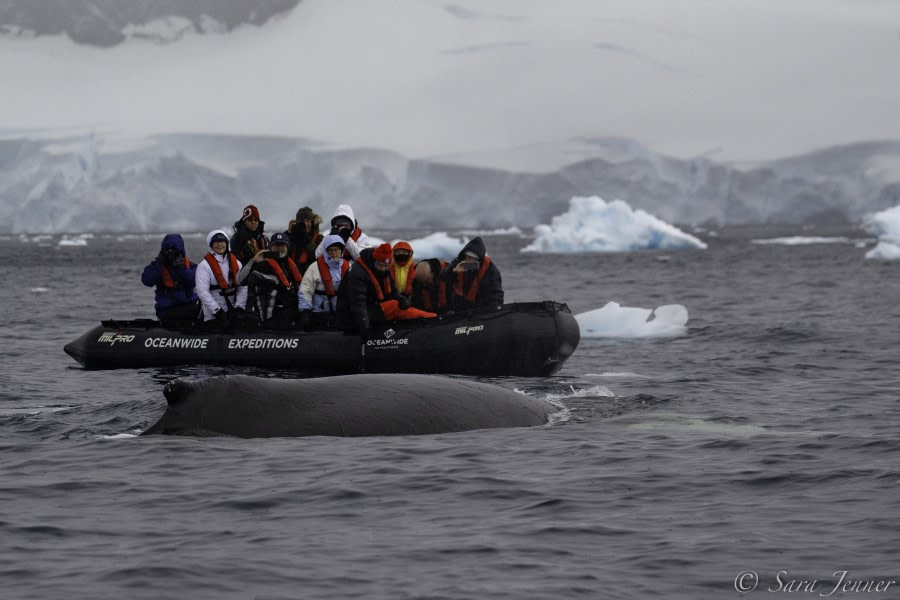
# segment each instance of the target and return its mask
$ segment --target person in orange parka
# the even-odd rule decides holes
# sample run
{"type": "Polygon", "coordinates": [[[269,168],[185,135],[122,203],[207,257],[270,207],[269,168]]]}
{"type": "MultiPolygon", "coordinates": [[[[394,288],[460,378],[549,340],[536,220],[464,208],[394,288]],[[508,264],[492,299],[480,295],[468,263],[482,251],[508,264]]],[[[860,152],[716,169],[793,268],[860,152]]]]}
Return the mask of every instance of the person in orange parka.
{"type": "Polygon", "coordinates": [[[393,282],[395,296],[401,307],[409,308],[413,290],[413,281],[415,278],[415,272],[414,263],[412,259],[414,253],[410,244],[405,241],[398,241],[393,245],[392,250],[393,259],[390,266],[391,278],[393,282]]]}

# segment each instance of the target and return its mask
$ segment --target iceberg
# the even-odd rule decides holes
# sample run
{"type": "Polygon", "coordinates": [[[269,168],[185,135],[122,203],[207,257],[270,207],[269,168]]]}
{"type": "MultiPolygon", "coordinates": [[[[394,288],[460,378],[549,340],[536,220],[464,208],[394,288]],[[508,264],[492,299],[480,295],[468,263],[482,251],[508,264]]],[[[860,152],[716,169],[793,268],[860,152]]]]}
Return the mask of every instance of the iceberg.
{"type": "Polygon", "coordinates": [[[675,304],[661,306],[654,309],[621,306],[615,302],[608,302],[604,307],[577,314],[575,318],[579,325],[582,338],[634,338],[673,337],[685,335],[687,331],[688,310],[683,306],[675,304]]]}
{"type": "MultiPolygon", "coordinates": [[[[438,258],[448,260],[455,258],[469,240],[465,237],[459,238],[451,236],[445,232],[436,232],[425,237],[406,241],[412,246],[414,254],[414,260],[418,261],[429,258],[438,258]]],[[[391,243],[392,246],[401,240],[393,240],[391,243]]]]}
{"type": "Polygon", "coordinates": [[[697,238],[640,209],[635,210],[622,200],[605,201],[599,197],[571,197],[568,212],[551,218],[551,225],[539,225],[534,228],[536,239],[520,252],[553,253],[604,252],[627,252],[645,249],[706,249],[707,245],[697,238]]]}
{"type": "Polygon", "coordinates": [[[877,245],[865,254],[865,258],[879,260],[900,260],[900,205],[871,215],[867,220],[867,229],[879,237],[877,245]]]}

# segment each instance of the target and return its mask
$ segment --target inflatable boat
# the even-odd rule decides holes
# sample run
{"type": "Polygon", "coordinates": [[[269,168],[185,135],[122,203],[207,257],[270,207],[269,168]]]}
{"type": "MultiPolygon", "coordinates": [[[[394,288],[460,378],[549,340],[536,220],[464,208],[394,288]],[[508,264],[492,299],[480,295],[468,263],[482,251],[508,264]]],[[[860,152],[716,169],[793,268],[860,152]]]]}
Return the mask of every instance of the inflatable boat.
{"type": "Polygon", "coordinates": [[[187,322],[169,323],[146,319],[125,321],[107,320],[65,346],[64,351],[87,369],[137,368],[182,365],[239,365],[334,374],[369,372],[456,374],[479,376],[548,376],[556,373],[576,348],[580,339],[579,325],[566,305],[550,301],[508,304],[426,319],[390,322],[375,328],[370,339],[362,340],[359,335],[345,333],[333,323],[324,322],[303,330],[292,323],[277,326],[245,321],[228,324],[187,322]]]}

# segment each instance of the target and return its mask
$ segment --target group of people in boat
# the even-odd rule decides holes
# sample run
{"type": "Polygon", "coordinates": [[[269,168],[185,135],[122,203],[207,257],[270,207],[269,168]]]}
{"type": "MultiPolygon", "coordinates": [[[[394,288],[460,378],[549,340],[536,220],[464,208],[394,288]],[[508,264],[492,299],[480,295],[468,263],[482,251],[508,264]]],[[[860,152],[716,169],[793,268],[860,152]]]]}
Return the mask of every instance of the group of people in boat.
{"type": "Polygon", "coordinates": [[[222,229],[207,234],[208,252],[198,264],[187,259],[183,238],[178,234],[165,234],[159,253],[142,273],[142,284],[155,288],[156,317],[165,321],[200,320],[225,324],[238,320],[295,323],[307,329],[317,323],[337,323],[345,329],[367,336],[373,325],[385,321],[436,317],[441,314],[504,304],[500,271],[487,255],[483,241],[479,236],[468,242],[450,263],[434,257],[415,261],[413,247],[405,241],[375,245],[359,226],[350,205],[339,205],[331,219],[328,234],[319,232],[323,219],[309,207],[300,208],[286,230],[267,237],[257,206],[247,205],[229,237],[222,229]]]}

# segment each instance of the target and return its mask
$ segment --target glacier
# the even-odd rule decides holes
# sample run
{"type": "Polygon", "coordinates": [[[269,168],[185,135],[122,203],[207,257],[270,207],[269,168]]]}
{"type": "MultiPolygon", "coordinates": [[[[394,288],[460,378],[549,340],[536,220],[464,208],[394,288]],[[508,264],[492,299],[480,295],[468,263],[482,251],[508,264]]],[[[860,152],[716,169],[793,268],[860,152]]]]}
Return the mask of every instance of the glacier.
{"type": "Polygon", "coordinates": [[[714,162],[709,158],[684,160],[655,153],[632,140],[601,138],[571,140],[579,149],[579,161],[548,171],[517,171],[406,157],[392,150],[375,148],[342,149],[304,138],[199,134],[127,136],[99,131],[66,135],[0,134],[0,234],[202,231],[231,226],[247,203],[259,205],[263,219],[282,229],[300,207],[307,205],[326,216],[339,204],[350,203],[364,228],[475,229],[532,228],[566,212],[572,198],[596,196],[625,203],[669,223],[685,225],[767,223],[826,225],[862,223],[874,214],[900,204],[900,172],[890,166],[900,164],[900,142],[870,142],[835,147],[795,157],[750,165],[714,162]],[[585,159],[586,147],[594,147],[593,157],[585,159]]]}

